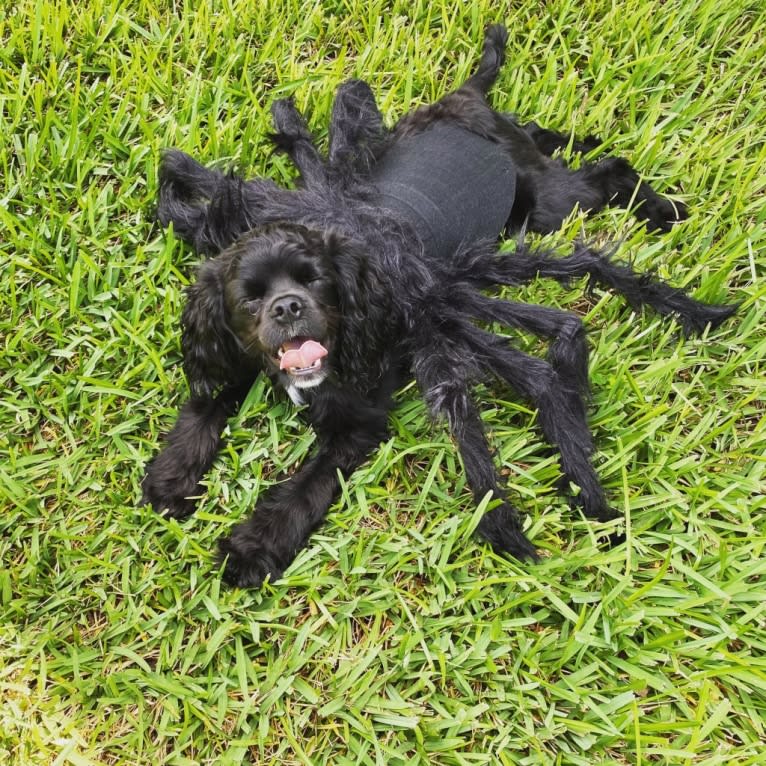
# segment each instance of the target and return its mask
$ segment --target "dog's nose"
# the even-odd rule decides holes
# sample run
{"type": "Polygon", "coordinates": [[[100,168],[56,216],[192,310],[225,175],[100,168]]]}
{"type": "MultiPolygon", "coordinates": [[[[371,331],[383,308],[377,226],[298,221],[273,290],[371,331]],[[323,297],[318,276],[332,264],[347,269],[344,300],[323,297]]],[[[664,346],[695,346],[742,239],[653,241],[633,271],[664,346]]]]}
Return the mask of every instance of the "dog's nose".
{"type": "Polygon", "coordinates": [[[304,299],[296,295],[284,295],[275,299],[272,303],[270,309],[270,317],[279,323],[288,323],[300,318],[305,307],[304,299]]]}

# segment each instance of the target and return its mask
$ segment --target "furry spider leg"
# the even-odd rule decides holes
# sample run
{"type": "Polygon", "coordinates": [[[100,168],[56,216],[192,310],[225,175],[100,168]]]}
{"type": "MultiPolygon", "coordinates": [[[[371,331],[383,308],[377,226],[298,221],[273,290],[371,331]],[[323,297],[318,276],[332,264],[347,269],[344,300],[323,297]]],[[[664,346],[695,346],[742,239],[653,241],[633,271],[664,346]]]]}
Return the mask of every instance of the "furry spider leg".
{"type": "MultiPolygon", "coordinates": [[[[245,181],[238,177],[205,167],[183,152],[176,150],[165,150],[160,164],[158,218],[163,227],[173,223],[175,234],[188,243],[200,254],[213,256],[226,249],[241,235],[257,226],[282,219],[292,220],[300,213],[302,206],[300,191],[285,189],[269,179],[255,178],[245,181]]],[[[368,169],[374,160],[374,148],[384,135],[383,121],[370,88],[362,81],[350,80],[339,87],[334,103],[330,127],[330,164],[320,154],[303,117],[291,99],[276,100],[271,108],[276,130],[271,136],[278,149],[286,151],[298,169],[306,188],[320,187],[326,190],[342,187],[337,182],[364,168],[368,169]]]]}
{"type": "Polygon", "coordinates": [[[362,80],[349,80],[339,86],[333,104],[329,128],[329,142],[328,159],[324,158],[316,148],[315,139],[308,128],[304,117],[295,105],[292,98],[277,100],[272,104],[272,114],[276,130],[270,137],[279,150],[286,152],[300,173],[303,184],[307,187],[329,187],[333,190],[347,185],[355,172],[368,171],[375,159],[375,149],[387,133],[382,118],[369,85],[362,80]]]}
{"type": "Polygon", "coordinates": [[[537,407],[540,425],[546,440],[559,450],[562,471],[566,479],[579,486],[580,492],[575,501],[587,516],[606,521],[616,517],[616,513],[607,503],[603,489],[589,458],[593,451],[592,437],[586,420],[584,402],[573,389],[565,384],[550,363],[517,350],[504,339],[463,320],[456,329],[457,336],[468,352],[474,354],[483,370],[505,381],[537,407]]]}
{"type": "Polygon", "coordinates": [[[333,103],[329,129],[329,149],[328,156],[330,167],[345,176],[353,172],[368,172],[375,160],[376,151],[388,133],[374,96],[368,84],[361,80],[353,79],[340,84],[333,103]]]}
{"type": "Polygon", "coordinates": [[[316,148],[314,136],[309,130],[304,117],[294,104],[294,99],[291,97],[274,101],[271,108],[272,117],[276,131],[269,136],[277,149],[286,152],[300,173],[302,182],[306,187],[327,186],[330,182],[327,165],[324,159],[316,148]]]}
{"type": "Polygon", "coordinates": [[[551,278],[567,286],[574,278],[589,277],[589,286],[602,285],[623,296],[636,311],[646,305],[662,316],[674,316],[678,318],[686,335],[700,334],[709,326],[714,329],[737,311],[737,304],[712,305],[693,299],[681,288],[677,288],[649,273],[636,272],[630,266],[613,261],[606,255],[590,248],[582,243],[577,243],[572,254],[562,257],[545,250],[533,251],[520,242],[515,252],[501,253],[478,249],[470,256],[452,266],[456,278],[486,289],[499,285],[516,286],[529,283],[538,278],[551,278]]]}
{"type": "MultiPolygon", "coordinates": [[[[538,555],[534,547],[524,534],[518,511],[509,501],[500,484],[478,411],[472,399],[470,389],[480,376],[480,372],[473,362],[471,356],[441,328],[433,327],[428,321],[426,312],[417,320],[422,334],[413,355],[413,367],[416,381],[433,416],[445,418],[459,451],[464,466],[467,482],[477,504],[489,493],[500,502],[483,516],[476,531],[499,553],[507,553],[520,560],[538,560],[538,555]]],[[[437,317],[438,323],[443,324],[443,317],[437,317]]]]}
{"type": "Polygon", "coordinates": [[[451,300],[461,306],[463,313],[483,322],[495,322],[522,330],[551,340],[547,359],[564,384],[580,395],[587,395],[589,391],[588,368],[588,353],[585,328],[580,318],[569,312],[540,305],[517,302],[487,296],[468,285],[457,283],[450,288],[451,300]]]}
{"type": "Polygon", "coordinates": [[[296,192],[285,189],[268,179],[258,178],[246,181],[203,166],[185,153],[178,150],[165,150],[162,156],[159,174],[159,199],[157,216],[163,227],[172,223],[177,237],[190,244],[198,254],[213,256],[225,250],[243,233],[272,219],[268,212],[294,209],[296,192]]]}

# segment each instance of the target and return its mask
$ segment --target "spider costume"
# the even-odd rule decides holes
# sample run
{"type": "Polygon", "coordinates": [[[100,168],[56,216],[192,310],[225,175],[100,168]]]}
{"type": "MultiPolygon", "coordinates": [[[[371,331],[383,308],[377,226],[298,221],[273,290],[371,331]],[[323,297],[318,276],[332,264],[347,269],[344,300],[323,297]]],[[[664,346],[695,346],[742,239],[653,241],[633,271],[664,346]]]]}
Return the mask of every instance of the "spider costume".
{"type": "MultiPolygon", "coordinates": [[[[620,292],[633,304],[678,317],[688,333],[715,326],[732,314],[734,306],[709,306],[652,277],[638,273],[581,244],[566,258],[519,242],[514,253],[498,252],[495,240],[506,229],[552,230],[577,206],[594,211],[611,204],[629,207],[653,229],[667,230],[686,210],[655,193],[626,161],[612,157],[571,170],[547,155],[568,139],[532,124],[524,126],[490,108],[484,97],[502,65],[506,32],[498,25],[488,29],[478,70],[464,85],[435,104],[417,110],[386,131],[368,86],[356,80],[339,88],[331,119],[328,158],[321,158],[300,114],[288,100],[275,102],[276,144],[289,153],[301,172],[301,187],[288,191],[266,179],[243,180],[205,168],[180,151],[166,153],[161,169],[160,218],[201,253],[215,256],[202,264],[182,316],[184,364],[192,394],[143,481],[144,501],[178,518],[193,511],[201,480],[218,454],[226,421],[261,371],[305,405],[303,413],[318,435],[316,451],[295,474],[259,496],[252,515],[220,543],[227,581],[246,587],[280,575],[321,522],[340,489],[339,474],[348,476],[385,437],[392,392],[413,376],[433,415],[446,418],[462,458],[467,478],[477,502],[490,493],[492,501],[477,530],[497,551],[530,560],[537,555],[497,477],[472,390],[478,382],[507,384],[534,404],[544,437],[558,448],[564,481],[580,487],[575,502],[587,515],[603,521],[614,516],[590,460],[592,442],[586,419],[587,351],[582,321],[570,312],[488,296],[485,290],[549,277],[565,283],[581,276],[620,292]],[[546,360],[520,352],[508,338],[485,328],[498,322],[551,340],[546,360]]],[[[591,137],[574,148],[593,148],[591,137]]]]}

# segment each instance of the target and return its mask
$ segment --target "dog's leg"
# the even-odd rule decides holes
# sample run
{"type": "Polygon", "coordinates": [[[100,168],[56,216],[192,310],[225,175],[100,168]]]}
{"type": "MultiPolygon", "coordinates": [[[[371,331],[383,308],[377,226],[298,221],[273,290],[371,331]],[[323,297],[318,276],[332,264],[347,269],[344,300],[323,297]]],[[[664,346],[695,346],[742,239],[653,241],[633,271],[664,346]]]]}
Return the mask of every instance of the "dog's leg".
{"type": "Polygon", "coordinates": [[[681,203],[675,203],[655,192],[649,184],[641,180],[636,171],[623,159],[608,157],[594,164],[585,163],[578,170],[572,170],[557,161],[540,156],[548,165],[543,168],[533,168],[526,175],[522,174],[511,220],[512,225],[525,224],[530,231],[545,233],[557,230],[568,215],[577,207],[591,215],[609,206],[628,208],[651,229],[668,231],[677,223],[687,217],[685,206],[681,203]],[[528,220],[524,222],[521,215],[528,207],[528,220]],[[522,193],[525,185],[529,187],[528,193],[522,193]],[[530,196],[535,203],[529,206],[530,196]]]}
{"type": "MultiPolygon", "coordinates": [[[[558,151],[570,148],[575,152],[582,154],[586,154],[596,150],[603,143],[597,136],[589,135],[580,140],[575,137],[544,128],[533,121],[518,125],[534,142],[538,150],[546,156],[551,157],[558,151]]],[[[503,118],[516,123],[512,115],[503,114],[503,118]]]]}
{"type": "Polygon", "coordinates": [[[486,99],[486,94],[496,79],[505,58],[505,46],[507,42],[507,31],[503,25],[491,25],[486,30],[481,58],[475,72],[458,88],[435,103],[429,104],[416,109],[403,117],[396,125],[393,132],[397,139],[419,132],[432,123],[445,119],[470,131],[495,141],[499,132],[503,134],[504,143],[517,162],[520,154],[525,161],[531,153],[533,162],[538,156],[542,160],[532,141],[516,123],[505,118],[490,108],[486,99]]]}
{"type": "MultiPolygon", "coordinates": [[[[630,210],[640,220],[644,220],[649,230],[669,231],[675,224],[686,219],[688,215],[686,206],[680,202],[674,202],[656,193],[650,184],[641,180],[637,172],[624,158],[608,157],[594,164],[587,163],[577,170],[572,172],[573,177],[583,180],[593,188],[600,190],[604,200],[603,206],[613,205],[630,210]]],[[[597,212],[592,207],[590,212],[597,212]]]]}
{"type": "Polygon", "coordinates": [[[607,287],[624,296],[635,309],[648,305],[660,314],[667,316],[677,316],[686,334],[701,333],[709,326],[716,327],[733,314],[737,310],[737,305],[711,305],[693,299],[682,289],[674,287],[648,274],[635,272],[628,266],[613,262],[606,256],[583,245],[578,245],[571,256],[559,257],[547,251],[534,252],[520,246],[516,253],[499,254],[479,265],[481,278],[473,281],[483,287],[490,283],[516,285],[530,282],[539,277],[552,278],[566,285],[573,279],[588,276],[593,283],[607,287]]]}
{"type": "Polygon", "coordinates": [[[211,466],[220,448],[222,436],[227,420],[236,410],[249,389],[249,385],[225,387],[216,397],[194,397],[184,405],[174,426],[166,438],[163,450],[148,464],[142,483],[142,504],[151,504],[155,510],[176,518],[182,518],[194,512],[196,500],[203,490],[199,482],[211,466]]]}
{"type": "Polygon", "coordinates": [[[234,527],[230,537],[220,540],[220,554],[225,558],[224,579],[231,585],[242,587],[257,587],[269,576],[272,582],[279,578],[307,542],[310,535],[323,520],[340,489],[339,472],[348,475],[363,462],[369,452],[377,443],[368,439],[368,435],[357,433],[326,444],[290,479],[274,488],[259,500],[249,520],[234,527]]]}
{"type": "Polygon", "coordinates": [[[321,393],[309,405],[308,416],[317,430],[320,442],[318,451],[287,481],[272,488],[264,497],[259,499],[251,518],[233,529],[230,537],[220,540],[220,553],[225,559],[224,578],[229,584],[241,587],[258,586],[269,576],[272,582],[280,576],[307,542],[312,531],[321,523],[340,489],[339,473],[347,477],[387,435],[387,416],[390,406],[388,401],[365,402],[350,394],[324,397],[321,393]]]}
{"type": "MultiPolygon", "coordinates": [[[[577,170],[564,169],[563,165],[549,166],[549,170],[535,177],[536,193],[541,205],[550,204],[560,197],[566,200],[569,211],[577,204],[584,210],[593,213],[611,205],[629,209],[652,230],[668,231],[676,224],[688,217],[686,206],[682,203],[669,200],[655,192],[649,183],[642,181],[637,171],[623,158],[607,157],[597,162],[586,162],[577,170]]],[[[583,154],[595,151],[603,142],[592,134],[581,140],[541,127],[535,121],[520,126],[542,154],[550,157],[557,151],[571,147],[573,151],[583,154]]],[[[551,230],[561,225],[559,220],[558,225],[548,222],[534,230],[551,230]]],[[[502,115],[507,122],[516,124],[511,116],[502,115]]]]}

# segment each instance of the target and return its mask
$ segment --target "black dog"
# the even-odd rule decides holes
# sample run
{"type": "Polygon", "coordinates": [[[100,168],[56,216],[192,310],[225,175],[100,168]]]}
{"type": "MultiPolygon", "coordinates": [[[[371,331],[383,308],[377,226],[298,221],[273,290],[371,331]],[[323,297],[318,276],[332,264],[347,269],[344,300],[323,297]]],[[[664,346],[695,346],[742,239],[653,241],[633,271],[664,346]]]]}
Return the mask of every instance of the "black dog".
{"type": "MultiPolygon", "coordinates": [[[[392,393],[413,375],[433,415],[445,417],[459,448],[470,485],[478,501],[490,492],[494,501],[478,530],[497,551],[534,560],[537,552],[524,535],[518,515],[500,487],[471,390],[477,382],[495,378],[517,390],[537,407],[544,436],[559,449],[564,479],[580,487],[575,503],[599,521],[614,517],[589,459],[593,444],[586,420],[587,354],[583,327],[577,316],[558,310],[488,297],[482,289],[528,282],[539,276],[565,281],[583,276],[621,292],[635,306],[648,305],[663,314],[678,315],[686,331],[700,331],[729,317],[734,307],[706,305],[657,280],[631,270],[582,245],[566,258],[518,244],[514,254],[499,254],[495,244],[500,233],[524,226],[535,231],[554,230],[576,205],[593,212],[609,204],[632,206],[651,228],[665,230],[686,212],[656,194],[624,160],[612,158],[571,171],[548,156],[568,139],[493,111],[484,99],[502,64],[506,33],[501,25],[488,28],[478,70],[458,91],[403,118],[391,132],[386,131],[368,87],[357,80],[340,87],[333,109],[328,159],[320,157],[302,118],[288,100],[275,103],[276,140],[301,170],[302,187],[290,192],[265,179],[245,181],[205,169],[180,151],[166,153],[161,169],[160,219],[202,253],[216,256],[202,265],[183,314],[182,354],[192,393],[159,456],[150,463],[143,483],[144,501],[179,518],[193,511],[201,480],[217,455],[224,426],[259,373],[265,372],[301,404],[319,439],[315,455],[293,476],[258,499],[253,516],[221,543],[227,582],[247,587],[280,575],[321,522],[340,489],[339,474],[349,475],[386,436],[392,393]],[[548,361],[527,355],[476,323],[501,323],[551,339],[548,361]]],[[[575,149],[591,150],[597,142],[588,138],[575,149]]]]}

